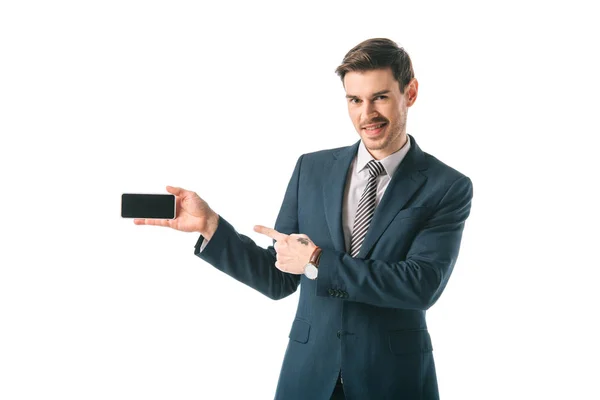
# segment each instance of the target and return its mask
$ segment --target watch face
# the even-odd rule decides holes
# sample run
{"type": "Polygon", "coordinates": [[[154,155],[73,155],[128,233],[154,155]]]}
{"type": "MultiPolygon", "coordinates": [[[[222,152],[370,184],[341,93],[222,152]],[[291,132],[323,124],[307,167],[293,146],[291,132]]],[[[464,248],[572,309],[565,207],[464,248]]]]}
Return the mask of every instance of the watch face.
{"type": "Polygon", "coordinates": [[[315,280],[318,274],[318,270],[313,264],[309,263],[305,266],[305,270],[304,273],[307,278],[315,280]]]}

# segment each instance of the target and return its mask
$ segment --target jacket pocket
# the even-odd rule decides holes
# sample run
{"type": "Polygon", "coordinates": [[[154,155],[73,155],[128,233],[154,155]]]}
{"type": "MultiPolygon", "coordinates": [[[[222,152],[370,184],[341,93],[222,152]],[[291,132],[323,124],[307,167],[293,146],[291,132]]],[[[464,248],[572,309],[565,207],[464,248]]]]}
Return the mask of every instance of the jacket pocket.
{"type": "Polygon", "coordinates": [[[300,343],[306,343],[308,342],[311,325],[307,322],[296,318],[293,322],[289,336],[290,339],[296,341],[300,343]]]}
{"type": "Polygon", "coordinates": [[[431,352],[433,350],[430,336],[427,329],[413,329],[409,330],[388,331],[389,347],[391,352],[396,355],[401,355],[415,353],[431,352]]]}

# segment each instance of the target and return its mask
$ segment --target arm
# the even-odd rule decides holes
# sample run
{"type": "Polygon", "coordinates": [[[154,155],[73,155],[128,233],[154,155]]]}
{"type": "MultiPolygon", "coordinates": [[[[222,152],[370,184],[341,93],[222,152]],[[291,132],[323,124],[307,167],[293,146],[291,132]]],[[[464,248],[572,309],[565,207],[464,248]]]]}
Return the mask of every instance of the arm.
{"type": "Polygon", "coordinates": [[[458,256],[464,223],[470,212],[472,193],[472,183],[468,177],[461,177],[453,183],[441,200],[435,212],[415,238],[405,260],[396,262],[367,259],[356,259],[347,254],[328,249],[322,249],[317,280],[317,295],[342,297],[346,300],[371,304],[375,306],[426,310],[436,302],[447,283],[458,256]]]}
{"type": "MultiPolygon", "coordinates": [[[[300,276],[287,274],[275,268],[276,254],[273,246],[263,249],[247,236],[237,233],[231,224],[219,215],[219,222],[216,230],[210,240],[201,251],[204,239],[202,235],[195,246],[195,254],[218,269],[267,296],[273,299],[281,299],[296,291],[300,280],[300,276]]],[[[280,232],[291,233],[298,232],[297,203],[298,182],[302,158],[301,156],[297,162],[294,171],[287,188],[283,202],[275,225],[280,232]]]]}

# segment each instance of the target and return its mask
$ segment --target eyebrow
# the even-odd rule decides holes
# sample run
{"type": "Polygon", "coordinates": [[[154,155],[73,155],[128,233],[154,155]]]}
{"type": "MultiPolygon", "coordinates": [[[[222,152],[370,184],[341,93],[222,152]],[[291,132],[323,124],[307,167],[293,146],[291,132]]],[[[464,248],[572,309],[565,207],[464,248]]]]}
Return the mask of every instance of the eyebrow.
{"type": "MultiPolygon", "coordinates": [[[[381,90],[383,91],[379,91],[373,94],[372,97],[376,97],[381,95],[386,94],[390,92],[390,90],[381,90]]],[[[346,98],[350,99],[354,98],[358,98],[358,96],[348,94],[347,93],[346,98]]]]}

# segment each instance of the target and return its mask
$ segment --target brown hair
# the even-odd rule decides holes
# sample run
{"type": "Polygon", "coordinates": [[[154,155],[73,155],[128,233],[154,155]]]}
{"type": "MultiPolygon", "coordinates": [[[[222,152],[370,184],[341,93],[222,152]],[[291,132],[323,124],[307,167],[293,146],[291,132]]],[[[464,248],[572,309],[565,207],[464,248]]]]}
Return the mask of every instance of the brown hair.
{"type": "Polygon", "coordinates": [[[337,67],[336,72],[340,77],[343,83],[346,73],[353,71],[365,71],[390,67],[395,78],[400,83],[400,92],[404,94],[404,89],[414,77],[414,72],[410,58],[404,49],[391,40],[383,38],[367,39],[350,50],[345,56],[341,65],[337,67]]]}

